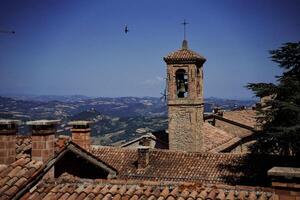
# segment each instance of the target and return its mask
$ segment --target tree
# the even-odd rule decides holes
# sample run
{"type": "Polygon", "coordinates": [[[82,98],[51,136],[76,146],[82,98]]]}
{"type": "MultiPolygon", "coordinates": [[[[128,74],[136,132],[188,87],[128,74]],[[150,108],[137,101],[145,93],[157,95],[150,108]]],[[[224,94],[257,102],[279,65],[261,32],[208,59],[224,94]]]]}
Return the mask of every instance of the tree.
{"type": "Polygon", "coordinates": [[[277,76],[277,84],[269,83],[249,83],[246,87],[252,90],[257,97],[264,98],[269,97],[265,103],[258,108],[258,116],[257,120],[261,125],[261,129],[258,135],[257,142],[250,147],[252,153],[269,154],[276,154],[288,156],[300,156],[300,42],[294,43],[287,43],[278,49],[270,51],[272,61],[278,64],[283,70],[282,76],[277,76]]]}

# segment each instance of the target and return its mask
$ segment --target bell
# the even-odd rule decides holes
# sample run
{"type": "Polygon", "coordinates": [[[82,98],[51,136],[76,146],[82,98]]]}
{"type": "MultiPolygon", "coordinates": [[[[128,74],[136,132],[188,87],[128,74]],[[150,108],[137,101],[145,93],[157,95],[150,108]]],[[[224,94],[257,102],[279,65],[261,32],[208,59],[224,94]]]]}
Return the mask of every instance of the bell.
{"type": "Polygon", "coordinates": [[[184,82],[181,81],[179,84],[179,87],[178,92],[182,92],[185,93],[186,91],[185,85],[184,82]]]}

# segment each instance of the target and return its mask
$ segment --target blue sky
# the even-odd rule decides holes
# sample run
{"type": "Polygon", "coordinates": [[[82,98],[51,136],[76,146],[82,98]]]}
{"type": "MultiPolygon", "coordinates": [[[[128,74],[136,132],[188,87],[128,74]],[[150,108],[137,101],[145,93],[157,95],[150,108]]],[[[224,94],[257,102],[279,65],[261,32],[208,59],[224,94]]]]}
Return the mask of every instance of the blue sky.
{"type": "Polygon", "coordinates": [[[216,97],[244,99],[253,97],[251,92],[243,87],[249,82],[275,82],[274,76],[281,73],[280,69],[270,61],[268,51],[279,47],[282,43],[299,41],[300,32],[300,0],[254,0],[250,1],[228,0],[214,0],[200,1],[184,0],[180,1],[172,0],[159,0],[155,1],[135,0],[130,1],[124,0],[77,0],[18,0],[0,0],[0,29],[16,30],[16,35],[0,34],[0,93],[43,94],[54,94],[58,95],[73,94],[81,94],[91,96],[159,96],[164,87],[164,79],[166,72],[166,66],[162,58],[171,51],[179,49],[183,38],[183,29],[180,23],[185,19],[190,23],[187,27],[187,38],[191,49],[198,52],[207,58],[204,68],[204,91],[205,97],[216,97]],[[126,35],[123,30],[126,23],[131,31],[126,35]]]}

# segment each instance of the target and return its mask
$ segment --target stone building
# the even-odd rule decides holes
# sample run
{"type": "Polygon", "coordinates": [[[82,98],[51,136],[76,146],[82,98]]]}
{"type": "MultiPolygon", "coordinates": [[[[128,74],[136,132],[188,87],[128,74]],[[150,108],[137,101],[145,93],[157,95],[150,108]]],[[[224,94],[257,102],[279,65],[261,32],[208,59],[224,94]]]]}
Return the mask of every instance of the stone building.
{"type": "Polygon", "coordinates": [[[243,199],[264,200],[279,200],[284,199],[299,200],[300,194],[300,163],[292,157],[284,157],[276,155],[259,155],[216,153],[228,148],[228,142],[232,147],[232,141],[236,143],[240,138],[247,137],[254,131],[252,127],[252,118],[248,118],[248,111],[244,113],[241,123],[237,123],[242,113],[226,113],[222,116],[214,115],[203,117],[203,75],[202,68],[206,58],[188,49],[187,43],[184,39],[181,50],[171,53],[163,59],[167,62],[168,88],[169,128],[168,136],[162,132],[153,133],[126,144],[123,146],[136,146],[137,148],[124,148],[95,146],[91,146],[90,129],[90,121],[74,121],[68,124],[73,126],[71,137],[57,137],[56,125],[60,122],[56,120],[39,120],[25,123],[30,126],[31,134],[28,138],[18,136],[18,121],[12,120],[0,120],[0,199],[72,199],[76,200],[89,199],[178,199],[187,200],[196,199],[227,200],[243,199]],[[230,136],[226,131],[235,133],[230,136]],[[211,124],[203,120],[210,120],[211,124]],[[154,149],[164,147],[165,149],[154,149]]]}
{"type": "MultiPolygon", "coordinates": [[[[15,159],[0,160],[0,199],[33,199],[130,199],[181,199],[185,200],[196,199],[226,200],[243,199],[263,200],[288,199],[295,200],[299,199],[299,174],[299,163],[296,159],[273,156],[257,156],[250,158],[245,154],[231,154],[175,151],[151,149],[144,146],[137,149],[120,148],[85,145],[87,149],[82,146],[82,139],[86,145],[90,142],[88,136],[76,140],[77,131],[72,132],[73,141],[55,137],[57,133],[55,129],[56,121],[40,120],[27,123],[31,128],[31,141],[30,145],[31,153],[21,153],[26,151],[13,151],[15,159]],[[45,135],[51,135],[50,142],[44,145],[45,135]],[[34,151],[41,150],[42,160],[34,151]],[[45,150],[50,150],[51,154],[42,155],[45,150]],[[16,156],[18,152],[24,155],[16,156]]],[[[11,130],[11,124],[15,124],[13,129],[17,131],[17,124],[13,121],[1,120],[0,132],[5,133],[11,130]]],[[[14,131],[12,135],[16,141],[18,132],[14,131]]],[[[6,134],[0,134],[0,139],[7,138],[6,134]]],[[[12,146],[5,146],[7,152],[12,146]]],[[[21,147],[19,142],[16,142],[17,148],[21,147]]],[[[78,126],[78,122],[72,123],[78,126]]],[[[79,122],[82,124],[87,122],[79,122]]]]}
{"type": "Polygon", "coordinates": [[[167,75],[168,115],[169,125],[168,123],[169,139],[169,146],[170,150],[193,151],[193,152],[202,150],[203,136],[202,132],[204,103],[203,100],[203,72],[202,68],[206,59],[197,53],[189,49],[187,41],[185,39],[182,44],[182,48],[178,51],[172,52],[163,59],[167,65],[167,75]]]}

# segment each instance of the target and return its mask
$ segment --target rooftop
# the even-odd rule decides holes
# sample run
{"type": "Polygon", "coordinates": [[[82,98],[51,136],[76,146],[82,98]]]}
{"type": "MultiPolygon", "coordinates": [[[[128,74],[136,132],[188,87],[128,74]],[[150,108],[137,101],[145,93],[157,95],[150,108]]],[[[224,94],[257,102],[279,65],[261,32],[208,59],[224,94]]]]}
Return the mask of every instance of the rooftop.
{"type": "Polygon", "coordinates": [[[250,127],[255,127],[256,123],[256,111],[251,109],[246,109],[242,110],[230,111],[226,111],[223,113],[223,117],[230,120],[246,125],[250,127]]]}
{"type": "Polygon", "coordinates": [[[236,138],[234,134],[229,133],[213,126],[210,124],[206,122],[204,122],[203,125],[203,151],[210,151],[234,139],[236,139],[233,141],[239,140],[239,138],[236,138]]]}
{"type": "Polygon", "coordinates": [[[42,168],[42,162],[40,161],[36,161],[32,160],[28,157],[22,157],[10,165],[0,165],[0,199],[4,200],[6,199],[10,199],[14,196],[15,196],[18,191],[25,187],[32,177],[34,175],[42,168]]]}
{"type": "MultiPolygon", "coordinates": [[[[21,157],[13,163],[9,165],[0,165],[0,199],[22,198],[25,199],[81,199],[85,198],[89,199],[98,198],[131,198],[136,199],[140,198],[163,199],[195,199],[199,198],[206,199],[256,199],[265,200],[277,198],[274,188],[269,188],[261,187],[262,180],[267,181],[267,172],[275,162],[276,165],[287,164],[287,160],[279,160],[274,161],[274,157],[259,157],[249,158],[244,155],[234,154],[191,153],[161,150],[150,150],[149,165],[143,169],[137,169],[136,164],[138,155],[137,150],[108,147],[100,147],[87,152],[79,146],[70,142],[52,159],[46,163],[32,160],[28,157],[21,157]],[[42,179],[51,167],[60,160],[65,159],[68,151],[71,151],[80,157],[95,164],[104,170],[115,172],[116,179],[88,179],[75,177],[64,172],[58,178],[42,179]]],[[[78,162],[77,157],[75,157],[75,162],[78,162]]],[[[73,167],[68,165],[63,165],[67,167],[73,167]]]]}
{"type": "Polygon", "coordinates": [[[256,156],[252,157],[246,154],[207,153],[191,152],[179,152],[175,151],[150,149],[149,154],[149,163],[147,167],[142,170],[138,169],[137,166],[138,154],[137,149],[131,149],[111,147],[103,147],[99,148],[93,149],[90,152],[102,161],[115,168],[118,172],[118,178],[121,179],[160,181],[183,181],[216,184],[225,184],[234,185],[238,184],[247,185],[268,185],[270,181],[267,176],[267,171],[274,166],[280,166],[289,163],[298,167],[300,163],[291,163],[291,161],[286,158],[279,159],[275,156],[256,156]]]}
{"type": "Polygon", "coordinates": [[[188,48],[186,39],[183,42],[182,49],[169,53],[165,58],[164,56],[164,61],[169,64],[184,62],[182,63],[191,62],[198,62],[202,64],[207,60],[202,56],[196,52],[193,51],[188,48]]]}
{"type": "Polygon", "coordinates": [[[24,196],[27,199],[97,199],[158,199],[162,200],[167,199],[171,200],[176,199],[199,199],[224,200],[244,199],[248,198],[252,200],[260,199],[261,200],[267,200],[275,198],[277,196],[271,188],[243,187],[236,186],[232,187],[219,185],[208,186],[204,185],[188,183],[171,183],[143,181],[135,182],[131,181],[109,180],[95,180],[97,181],[81,180],[75,177],[65,174],[58,179],[46,181],[42,182],[24,196]]]}

